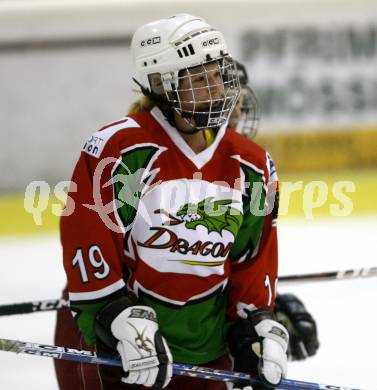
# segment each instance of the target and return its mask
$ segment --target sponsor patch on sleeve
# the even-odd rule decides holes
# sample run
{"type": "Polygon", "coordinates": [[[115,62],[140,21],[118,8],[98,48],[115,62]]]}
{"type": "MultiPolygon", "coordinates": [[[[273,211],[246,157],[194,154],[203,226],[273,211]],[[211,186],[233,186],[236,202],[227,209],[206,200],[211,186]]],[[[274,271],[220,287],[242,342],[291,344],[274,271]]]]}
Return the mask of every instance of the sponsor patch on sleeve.
{"type": "Polygon", "coordinates": [[[94,133],[85,143],[81,150],[94,157],[99,158],[104,148],[108,141],[114,134],[120,130],[127,128],[134,127],[140,127],[138,123],[131,118],[126,117],[118,121],[109,125],[94,133]]]}

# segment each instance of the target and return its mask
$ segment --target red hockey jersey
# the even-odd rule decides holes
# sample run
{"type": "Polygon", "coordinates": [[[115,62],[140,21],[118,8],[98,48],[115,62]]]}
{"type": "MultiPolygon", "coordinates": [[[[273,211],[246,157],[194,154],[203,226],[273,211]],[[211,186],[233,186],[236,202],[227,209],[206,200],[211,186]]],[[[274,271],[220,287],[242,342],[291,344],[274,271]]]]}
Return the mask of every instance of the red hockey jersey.
{"type": "Polygon", "coordinates": [[[277,177],[271,158],[263,149],[225,126],[219,129],[213,143],[202,152],[195,154],[174,127],[170,125],[157,107],[150,112],[142,112],[122,119],[105,127],[93,134],[85,144],[73,175],[67,207],[67,214],[61,218],[61,238],[71,306],[80,327],[89,343],[95,342],[93,323],[96,312],[115,294],[125,288],[134,291],[143,303],[156,309],[162,334],[166,337],[175,361],[197,364],[205,363],[217,358],[227,351],[226,338],[227,323],[245,315],[244,309],[262,308],[273,309],[277,271],[277,238],[276,234],[277,200],[277,177]]]}

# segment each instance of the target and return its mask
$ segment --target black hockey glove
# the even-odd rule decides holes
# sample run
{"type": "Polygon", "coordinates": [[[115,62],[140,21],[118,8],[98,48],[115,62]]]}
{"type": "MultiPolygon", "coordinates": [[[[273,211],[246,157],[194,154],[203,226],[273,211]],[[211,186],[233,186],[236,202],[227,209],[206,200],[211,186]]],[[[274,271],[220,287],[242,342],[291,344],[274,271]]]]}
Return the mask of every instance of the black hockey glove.
{"type": "Polygon", "coordinates": [[[319,346],[316,323],[311,314],[306,309],[303,303],[294,294],[278,294],[276,297],[275,306],[275,310],[278,321],[282,323],[288,330],[290,338],[288,350],[288,355],[291,360],[302,360],[315,354],[319,346]]]}
{"type": "Polygon", "coordinates": [[[116,349],[121,357],[124,374],[123,372],[122,382],[130,384],[137,384],[158,389],[165,387],[170,381],[172,374],[172,356],[165,339],[160,335],[156,314],[151,307],[138,304],[136,297],[132,293],[128,293],[128,295],[118,298],[105,305],[96,316],[95,328],[97,336],[102,343],[108,348],[116,349]]]}
{"type": "Polygon", "coordinates": [[[234,370],[247,373],[254,375],[258,375],[263,385],[257,386],[244,382],[235,384],[233,389],[249,389],[258,390],[277,387],[286,375],[287,369],[287,357],[286,353],[288,345],[289,336],[287,331],[276,319],[274,313],[263,310],[257,310],[252,312],[247,312],[247,319],[241,319],[230,327],[228,334],[228,343],[230,351],[234,359],[234,370]]]}

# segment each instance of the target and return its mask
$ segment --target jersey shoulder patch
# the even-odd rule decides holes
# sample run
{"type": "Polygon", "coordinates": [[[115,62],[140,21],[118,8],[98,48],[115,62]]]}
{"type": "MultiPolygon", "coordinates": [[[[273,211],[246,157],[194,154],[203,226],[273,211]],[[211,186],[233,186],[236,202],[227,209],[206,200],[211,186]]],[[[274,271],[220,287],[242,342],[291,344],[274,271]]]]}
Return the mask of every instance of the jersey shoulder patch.
{"type": "Polygon", "coordinates": [[[139,128],[140,126],[135,120],[129,117],[125,117],[120,120],[112,123],[102,128],[93,134],[85,143],[81,150],[94,157],[99,158],[104,148],[111,137],[117,132],[126,128],[139,128]]]}

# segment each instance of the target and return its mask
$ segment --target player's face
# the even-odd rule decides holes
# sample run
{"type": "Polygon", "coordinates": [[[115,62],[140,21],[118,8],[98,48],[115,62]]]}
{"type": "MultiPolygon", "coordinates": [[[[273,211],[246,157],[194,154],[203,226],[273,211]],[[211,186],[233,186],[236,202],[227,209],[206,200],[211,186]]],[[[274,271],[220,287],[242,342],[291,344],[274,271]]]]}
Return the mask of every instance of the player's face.
{"type": "Polygon", "coordinates": [[[212,108],[223,103],[224,91],[224,86],[220,68],[218,62],[211,63],[191,68],[184,72],[180,81],[178,91],[182,110],[186,111],[205,109],[211,107],[212,102],[212,108]]]}

